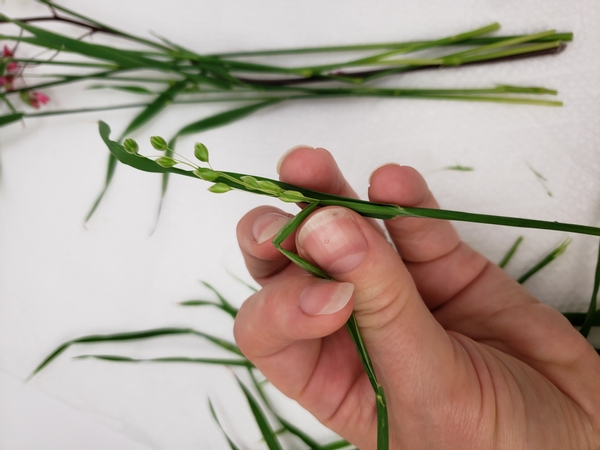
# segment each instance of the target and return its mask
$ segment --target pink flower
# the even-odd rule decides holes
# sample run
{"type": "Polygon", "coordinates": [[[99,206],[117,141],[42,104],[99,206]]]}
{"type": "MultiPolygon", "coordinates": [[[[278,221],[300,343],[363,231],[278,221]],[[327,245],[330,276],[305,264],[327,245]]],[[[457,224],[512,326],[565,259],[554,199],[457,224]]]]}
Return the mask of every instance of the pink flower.
{"type": "Polygon", "coordinates": [[[3,50],[3,57],[13,57],[14,55],[13,51],[6,45],[4,45],[3,50]]]}
{"type": "Polygon", "coordinates": [[[39,109],[41,105],[47,104],[50,99],[45,93],[39,92],[28,90],[30,91],[21,91],[20,96],[23,101],[28,104],[34,108],[39,109]]]}
{"type": "Polygon", "coordinates": [[[4,91],[9,91],[13,89],[13,85],[14,77],[12,76],[1,76],[0,79],[0,88],[4,88],[6,90],[4,91]]]}
{"type": "Polygon", "coordinates": [[[13,73],[18,71],[19,65],[17,62],[12,61],[7,64],[6,68],[8,73],[13,73]]]}

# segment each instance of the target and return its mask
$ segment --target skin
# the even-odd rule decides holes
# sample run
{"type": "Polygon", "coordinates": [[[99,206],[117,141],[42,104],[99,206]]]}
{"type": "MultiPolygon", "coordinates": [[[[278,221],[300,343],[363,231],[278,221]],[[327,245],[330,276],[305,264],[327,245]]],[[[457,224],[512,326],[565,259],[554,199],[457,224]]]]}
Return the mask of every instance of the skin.
{"type": "MultiPolygon", "coordinates": [[[[393,247],[375,223],[341,207],[321,208],[311,214],[283,246],[328,271],[337,281],[325,281],[309,276],[279,253],[269,241],[290,216],[275,208],[266,205],[248,212],[238,224],[237,237],[249,271],[262,288],[242,305],[233,330],[240,349],[278,389],[310,411],[318,420],[361,449],[376,449],[376,416],[374,395],[344,324],[353,310],[388,400],[391,449],[600,449],[600,357],[560,313],[538,301],[494,264],[462,242],[450,222],[427,219],[399,218],[384,222],[393,247]]],[[[301,147],[285,153],[278,167],[281,181],[339,195],[356,197],[327,150],[301,147]]],[[[439,207],[420,174],[410,167],[391,164],[378,168],[370,178],[369,200],[430,208],[439,207]]]]}

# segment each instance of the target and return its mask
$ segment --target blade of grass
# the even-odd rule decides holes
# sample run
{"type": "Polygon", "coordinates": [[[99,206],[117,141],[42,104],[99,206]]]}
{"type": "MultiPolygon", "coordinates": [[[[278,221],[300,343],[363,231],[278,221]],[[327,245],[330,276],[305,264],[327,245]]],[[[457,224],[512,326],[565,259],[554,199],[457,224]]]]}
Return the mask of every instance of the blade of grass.
{"type": "Polygon", "coordinates": [[[217,416],[210,398],[208,400],[209,408],[214,419],[221,430],[227,441],[231,450],[239,450],[239,449],[234,443],[225,431],[219,420],[217,416]]]}
{"type": "Polygon", "coordinates": [[[500,268],[504,268],[512,258],[516,252],[523,240],[523,236],[519,236],[499,263],[498,265],[500,268]]]}
{"type": "Polygon", "coordinates": [[[571,238],[567,238],[558,246],[545,256],[537,263],[517,279],[518,283],[523,283],[531,277],[549,264],[566,251],[568,246],[571,242],[571,238]]]}
{"type": "Polygon", "coordinates": [[[189,328],[159,328],[155,329],[145,330],[140,331],[110,334],[85,336],[68,341],[62,344],[44,359],[34,370],[27,380],[29,380],[70,347],[76,344],[86,344],[108,342],[116,342],[147,339],[166,336],[181,335],[193,335],[201,337],[208,340],[224,349],[236,354],[236,355],[243,356],[238,347],[234,344],[206,333],[189,328]]]}
{"type": "MultiPolygon", "coordinates": [[[[346,207],[368,217],[383,219],[390,219],[401,216],[429,218],[460,221],[525,228],[543,229],[590,235],[600,236],[600,228],[591,226],[504,216],[499,216],[438,209],[406,207],[390,204],[384,204],[354,199],[318,192],[259,176],[254,176],[255,180],[272,182],[285,190],[297,191],[306,197],[317,200],[320,206],[338,205],[346,207]]],[[[110,140],[110,128],[105,122],[100,122],[99,131],[102,138],[111,152],[123,163],[144,171],[160,173],[168,172],[191,177],[197,178],[192,171],[184,170],[174,167],[166,169],[161,167],[152,160],[141,156],[132,155],[126,152],[120,144],[110,140]]],[[[238,184],[232,183],[231,178],[239,179],[248,175],[230,172],[218,172],[228,177],[219,176],[215,181],[224,183],[236,189],[248,191],[261,195],[271,195],[261,191],[251,191],[243,186],[241,182],[238,184]]]]}
{"type": "Polygon", "coordinates": [[[205,281],[201,281],[202,284],[216,295],[223,309],[231,315],[235,320],[236,314],[237,316],[238,309],[233,306],[219,291],[215,289],[212,285],[205,281]]]}
{"type": "Polygon", "coordinates": [[[270,450],[283,450],[275,432],[269,423],[264,413],[256,400],[245,385],[237,378],[238,383],[246,398],[265,442],[270,450]]]}
{"type": "MultiPolygon", "coordinates": [[[[585,322],[587,317],[587,313],[579,312],[564,312],[563,314],[570,322],[574,326],[582,326],[585,322]]],[[[590,323],[591,327],[600,326],[600,310],[595,310],[591,316],[590,323]]]]}
{"type": "Polygon", "coordinates": [[[25,115],[26,114],[22,113],[18,112],[19,113],[14,113],[6,115],[0,116],[0,127],[16,122],[22,120],[25,115]]]}
{"type": "Polygon", "coordinates": [[[205,364],[229,366],[238,366],[252,368],[255,366],[247,359],[230,359],[208,358],[176,357],[143,358],[134,358],[125,356],[117,355],[90,354],[88,355],[80,355],[73,358],[74,359],[95,359],[118,362],[139,363],[186,363],[205,364]]]}
{"type": "Polygon", "coordinates": [[[594,280],[593,290],[587,314],[584,322],[580,331],[583,336],[587,337],[593,325],[595,317],[597,314],[597,301],[598,293],[600,289],[600,239],[599,244],[598,256],[595,273],[594,280]]]}
{"type": "Polygon", "coordinates": [[[301,440],[311,449],[319,450],[322,448],[320,444],[309,436],[309,435],[294,425],[290,422],[284,419],[280,415],[275,414],[278,420],[286,431],[292,434],[297,437],[301,440]]]}

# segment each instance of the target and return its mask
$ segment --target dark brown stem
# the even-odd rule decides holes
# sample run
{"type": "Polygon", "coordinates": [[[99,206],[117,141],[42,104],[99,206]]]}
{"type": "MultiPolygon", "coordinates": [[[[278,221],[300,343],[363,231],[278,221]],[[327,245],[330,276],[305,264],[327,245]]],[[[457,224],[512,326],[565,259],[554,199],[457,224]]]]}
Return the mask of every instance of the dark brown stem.
{"type": "MultiPolygon", "coordinates": [[[[304,78],[260,79],[237,77],[240,81],[250,85],[258,85],[285,86],[327,81],[331,81],[331,78],[323,75],[316,75],[304,78]]],[[[541,56],[555,55],[562,52],[566,48],[566,44],[562,43],[557,47],[523,54],[506,56],[488,60],[463,63],[462,66],[467,66],[480,65],[517,60],[541,56]]],[[[355,72],[347,72],[341,71],[331,74],[336,76],[356,79],[365,78],[385,73],[393,73],[394,69],[380,69],[376,70],[355,72]]],[[[401,69],[401,73],[444,68],[449,66],[441,65],[416,66],[401,69]]]]}
{"type": "MultiPolygon", "coordinates": [[[[14,20],[25,23],[39,22],[50,21],[54,21],[66,23],[82,27],[89,29],[91,33],[98,32],[102,32],[110,34],[115,34],[113,31],[106,28],[100,27],[81,21],[64,17],[59,16],[55,14],[51,16],[44,16],[28,17],[14,20]]],[[[5,19],[0,19],[0,24],[5,23],[10,23],[10,21],[5,19]]]]}

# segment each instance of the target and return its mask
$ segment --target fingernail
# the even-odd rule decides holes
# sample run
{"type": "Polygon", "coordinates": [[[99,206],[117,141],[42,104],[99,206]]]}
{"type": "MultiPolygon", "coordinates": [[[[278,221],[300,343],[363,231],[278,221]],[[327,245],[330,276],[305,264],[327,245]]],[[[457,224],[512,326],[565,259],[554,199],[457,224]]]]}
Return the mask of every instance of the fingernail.
{"type": "Polygon", "coordinates": [[[277,162],[276,169],[277,173],[280,174],[281,165],[287,156],[294,151],[300,148],[302,148],[315,149],[311,146],[305,145],[297,145],[293,147],[284,152],[277,162]]]}
{"type": "Polygon", "coordinates": [[[263,215],[256,219],[252,227],[252,234],[255,240],[258,244],[262,244],[264,242],[273,238],[290,219],[290,216],[277,213],[269,213],[264,215],[263,215]]]}
{"type": "Polygon", "coordinates": [[[298,234],[298,244],[322,269],[331,274],[338,274],[347,272],[357,267],[365,257],[368,249],[368,245],[365,237],[349,211],[343,208],[327,208],[314,213],[305,223],[298,234]]]}
{"type": "Polygon", "coordinates": [[[354,291],[354,284],[346,282],[319,282],[305,287],[301,293],[299,299],[299,307],[305,314],[313,316],[331,314],[339,311],[347,305],[354,291]]]}

